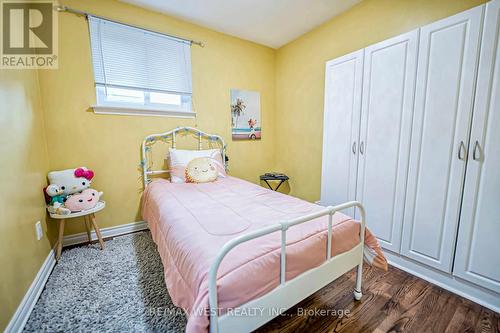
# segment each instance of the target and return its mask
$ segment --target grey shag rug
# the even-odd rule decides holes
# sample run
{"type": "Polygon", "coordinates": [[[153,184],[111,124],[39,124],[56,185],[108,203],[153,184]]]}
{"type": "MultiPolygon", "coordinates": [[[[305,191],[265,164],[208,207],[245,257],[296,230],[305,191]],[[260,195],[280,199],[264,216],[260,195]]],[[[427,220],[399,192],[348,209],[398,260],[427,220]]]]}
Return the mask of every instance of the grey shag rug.
{"type": "Polygon", "coordinates": [[[61,258],[55,267],[25,327],[24,332],[184,332],[186,321],[183,311],[173,305],[166,288],[163,275],[164,271],[160,258],[149,232],[141,232],[115,238],[106,242],[104,251],[99,250],[98,244],[81,246],[63,251],[61,258]]]}

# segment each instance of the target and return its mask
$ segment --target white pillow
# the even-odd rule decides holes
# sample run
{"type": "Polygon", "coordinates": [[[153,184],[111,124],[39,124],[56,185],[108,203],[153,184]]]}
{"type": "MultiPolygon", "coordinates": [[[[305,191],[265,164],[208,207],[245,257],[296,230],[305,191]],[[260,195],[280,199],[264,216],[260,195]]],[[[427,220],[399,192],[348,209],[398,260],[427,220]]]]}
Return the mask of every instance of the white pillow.
{"type": "Polygon", "coordinates": [[[219,177],[225,177],[226,175],[225,168],[223,163],[220,149],[196,150],[185,150],[169,148],[168,162],[171,179],[171,182],[176,183],[182,183],[186,182],[185,174],[185,170],[188,163],[195,158],[206,157],[213,159],[217,167],[219,177]]]}

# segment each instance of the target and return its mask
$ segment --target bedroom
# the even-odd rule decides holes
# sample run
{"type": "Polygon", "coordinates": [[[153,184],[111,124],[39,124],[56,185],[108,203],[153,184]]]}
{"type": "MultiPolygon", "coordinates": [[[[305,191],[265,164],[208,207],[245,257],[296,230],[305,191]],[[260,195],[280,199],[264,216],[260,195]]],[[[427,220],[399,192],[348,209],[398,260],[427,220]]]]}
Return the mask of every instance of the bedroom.
{"type": "MultiPolygon", "coordinates": [[[[0,329],[7,331],[185,331],[272,331],[381,331],[498,331],[500,302],[499,222],[499,118],[498,1],[466,0],[235,1],[77,0],[2,2],[2,66],[0,70],[2,202],[0,228],[0,329]],[[66,202],[51,204],[56,214],[51,218],[43,191],[58,175],[49,172],[72,169],[71,175],[102,193],[105,206],[63,215],[66,202]],[[166,182],[169,148],[195,156],[200,144],[202,150],[217,149],[214,157],[217,180],[202,184],[166,182]],[[214,295],[209,292],[209,270],[223,245],[230,239],[270,228],[271,233],[239,245],[222,260],[219,273],[270,248],[271,258],[246,267],[214,295]],[[335,206],[358,200],[366,210],[366,237],[363,241],[361,208],[344,208],[340,214],[335,206]],[[193,317],[195,298],[211,313],[193,317]],[[227,312],[212,316],[217,297],[227,312]],[[184,263],[186,272],[172,272],[175,260],[184,263]],[[292,244],[310,234],[317,235],[297,248],[292,244]],[[161,47],[170,57],[147,56],[161,47]],[[179,286],[179,280],[191,276],[193,285],[179,286]],[[286,178],[264,176],[275,171],[285,174],[286,178]],[[170,232],[163,240],[158,225],[170,232]],[[244,302],[259,302],[245,309],[244,302]],[[328,217],[335,222],[329,232],[328,217]],[[364,270],[357,279],[357,266],[364,270]],[[139,35],[151,38],[140,42],[139,35]]],[[[177,175],[184,180],[182,162],[177,175]]],[[[68,189],[56,189],[64,196],[68,189]]]]}

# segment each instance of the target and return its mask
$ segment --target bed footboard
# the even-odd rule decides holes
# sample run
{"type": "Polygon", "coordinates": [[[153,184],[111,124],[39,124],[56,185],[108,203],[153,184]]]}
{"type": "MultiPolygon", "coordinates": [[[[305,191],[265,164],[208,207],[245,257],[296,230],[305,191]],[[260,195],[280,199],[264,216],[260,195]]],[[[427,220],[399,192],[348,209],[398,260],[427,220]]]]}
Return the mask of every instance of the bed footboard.
{"type": "Polygon", "coordinates": [[[330,206],[318,212],[276,224],[238,237],[225,244],[216,258],[209,272],[210,333],[239,332],[249,332],[261,326],[272,319],[278,316],[297,303],[314,293],[351,269],[357,266],[357,274],[353,297],[357,300],[361,299],[361,286],[364,242],[365,236],[365,210],[361,203],[353,201],[332,207],[330,206]],[[281,231],[280,285],[265,295],[244,304],[223,315],[219,315],[216,283],[219,266],[223,259],[233,248],[242,243],[277,231],[281,231]],[[328,225],[327,250],[325,262],[319,266],[309,270],[288,281],[285,280],[286,264],[286,231],[291,227],[327,215],[329,216],[328,225]],[[360,243],[352,249],[337,256],[331,257],[332,239],[332,216],[337,212],[351,207],[357,207],[360,212],[360,243]],[[255,309],[261,309],[256,316],[255,309]]]}

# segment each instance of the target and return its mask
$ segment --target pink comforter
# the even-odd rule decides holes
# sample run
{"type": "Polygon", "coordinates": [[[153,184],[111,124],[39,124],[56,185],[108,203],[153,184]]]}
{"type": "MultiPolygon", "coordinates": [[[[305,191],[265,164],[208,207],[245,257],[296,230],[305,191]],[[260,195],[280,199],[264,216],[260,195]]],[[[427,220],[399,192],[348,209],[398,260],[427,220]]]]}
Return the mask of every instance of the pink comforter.
{"type": "MultiPolygon", "coordinates": [[[[153,181],[144,192],[142,212],[143,218],[148,221],[152,236],[157,245],[165,270],[165,281],[174,304],[184,309],[188,315],[187,332],[207,332],[209,323],[208,312],[208,274],[210,266],[224,244],[234,237],[286,219],[294,218],[320,210],[320,206],[289,196],[268,190],[257,185],[232,177],[226,177],[213,183],[199,184],[175,184],[162,179],[153,181]]],[[[280,233],[277,232],[237,246],[223,259],[218,272],[218,293],[219,307],[226,309],[241,305],[270,291],[279,284],[280,254],[280,233]]],[[[326,256],[327,216],[289,228],[287,232],[287,257],[286,276],[287,280],[323,263],[326,256]]],[[[338,213],[333,216],[333,231],[332,256],[349,250],[359,243],[359,224],[344,214],[338,213]]],[[[375,255],[374,264],[386,270],[387,263],[375,238],[367,229],[365,237],[366,243],[375,255]]]]}

